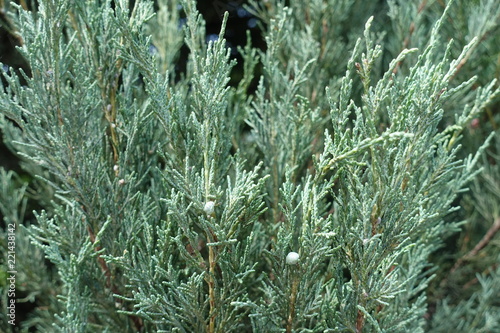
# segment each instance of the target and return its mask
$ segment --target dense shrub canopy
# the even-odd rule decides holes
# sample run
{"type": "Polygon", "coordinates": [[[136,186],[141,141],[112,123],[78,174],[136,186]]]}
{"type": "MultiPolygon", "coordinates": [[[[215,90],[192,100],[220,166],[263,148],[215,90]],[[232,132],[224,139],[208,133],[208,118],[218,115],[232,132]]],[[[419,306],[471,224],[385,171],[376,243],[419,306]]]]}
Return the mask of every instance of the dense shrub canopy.
{"type": "Polygon", "coordinates": [[[9,155],[3,155],[0,176],[1,250],[1,330],[53,332],[490,332],[500,331],[500,274],[497,233],[500,228],[499,89],[500,57],[499,30],[500,8],[495,0],[420,1],[296,0],[237,1],[149,0],[43,0],[32,2],[1,1],[0,23],[17,51],[16,62],[4,57],[0,98],[0,127],[9,155]]]}

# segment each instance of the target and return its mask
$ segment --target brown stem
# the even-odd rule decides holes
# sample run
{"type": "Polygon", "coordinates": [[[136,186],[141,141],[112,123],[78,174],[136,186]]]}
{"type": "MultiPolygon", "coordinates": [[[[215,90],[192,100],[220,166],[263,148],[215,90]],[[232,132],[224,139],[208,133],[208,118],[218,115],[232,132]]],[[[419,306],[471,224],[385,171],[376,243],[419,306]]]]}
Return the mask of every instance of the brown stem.
{"type": "MultiPolygon", "coordinates": [[[[443,287],[448,284],[449,276],[458,270],[465,262],[470,260],[478,254],[480,250],[484,248],[491,240],[494,236],[500,229],[500,218],[497,218],[493,224],[486,233],[483,237],[476,245],[473,249],[463,256],[458,259],[448,274],[448,277],[441,281],[440,286],[443,287]]],[[[472,280],[464,285],[468,288],[478,281],[472,280]]]]}
{"type": "Polygon", "coordinates": [[[494,223],[483,237],[470,252],[463,256],[459,259],[457,261],[451,270],[450,274],[455,272],[459,268],[463,265],[464,262],[469,260],[476,256],[480,250],[484,248],[491,240],[494,236],[500,229],[500,218],[497,218],[494,223]]]}
{"type": "Polygon", "coordinates": [[[290,306],[289,315],[287,321],[286,329],[286,333],[290,333],[292,332],[293,324],[295,316],[295,309],[297,292],[299,280],[297,274],[296,275],[294,271],[293,273],[291,294],[290,297],[290,306]]]}
{"type": "MultiPolygon", "coordinates": [[[[450,81],[452,81],[456,76],[462,68],[467,62],[470,58],[471,56],[479,45],[481,43],[475,43],[469,50],[465,56],[459,63],[456,67],[455,71],[449,80],[450,81]]],[[[487,38],[488,34],[488,31],[481,36],[480,40],[483,41],[487,38]]]]}
{"type": "Polygon", "coordinates": [[[463,290],[466,290],[477,283],[479,281],[477,277],[474,278],[468,282],[463,286],[463,290]]]}
{"type": "MultiPolygon", "coordinates": [[[[457,66],[455,71],[449,81],[451,81],[455,78],[458,73],[467,62],[468,61],[475,50],[480,44],[479,42],[473,45],[469,50],[465,56],[460,62],[457,66]]],[[[480,36],[479,40],[482,41],[486,40],[491,30],[487,30],[480,36]]],[[[497,15],[496,19],[498,20],[499,18],[497,15]]]]}
{"type": "MultiPolygon", "coordinates": [[[[325,55],[328,32],[329,28],[328,26],[328,22],[324,17],[322,20],[322,34],[321,41],[320,54],[319,59],[322,60],[323,60],[325,55]]],[[[314,101],[314,99],[311,100],[314,101]]]]}
{"type": "MultiPolygon", "coordinates": [[[[466,283],[463,287],[463,290],[466,290],[474,285],[479,282],[479,280],[476,276],[475,278],[466,283]]],[[[494,264],[494,265],[490,267],[484,271],[483,270],[483,274],[486,274],[490,272],[498,267],[498,264],[494,264]]]]}
{"type": "Polygon", "coordinates": [[[20,4],[24,10],[28,10],[28,6],[25,0],[20,0],[20,4]]]}
{"type": "Polygon", "coordinates": [[[356,323],[356,333],[361,333],[364,325],[365,318],[363,312],[360,310],[358,310],[358,313],[356,323]]]}
{"type": "MultiPolygon", "coordinates": [[[[118,104],[116,98],[116,93],[118,89],[121,73],[123,66],[123,62],[121,58],[117,58],[113,69],[114,76],[109,73],[107,78],[102,76],[102,74],[98,72],[97,76],[101,90],[101,95],[104,107],[104,111],[105,119],[109,122],[110,143],[113,153],[113,160],[115,164],[118,162],[119,154],[118,150],[119,144],[118,136],[116,131],[117,113],[118,104]]],[[[98,63],[98,58],[94,59],[98,63]]]]}
{"type": "Polygon", "coordinates": [[[113,151],[113,158],[115,163],[119,162],[118,161],[118,138],[115,127],[116,127],[116,117],[117,113],[116,98],[116,88],[118,84],[118,77],[112,84],[113,86],[110,95],[110,103],[111,107],[110,118],[110,126],[111,140],[111,144],[113,151]]]}
{"type": "MultiPolygon", "coordinates": [[[[215,283],[216,263],[216,254],[214,246],[208,246],[209,256],[209,272],[207,280],[208,285],[209,289],[209,303],[210,307],[208,328],[207,329],[208,333],[215,333],[216,303],[215,283]]],[[[213,242],[211,234],[208,238],[208,242],[213,242]]]]}

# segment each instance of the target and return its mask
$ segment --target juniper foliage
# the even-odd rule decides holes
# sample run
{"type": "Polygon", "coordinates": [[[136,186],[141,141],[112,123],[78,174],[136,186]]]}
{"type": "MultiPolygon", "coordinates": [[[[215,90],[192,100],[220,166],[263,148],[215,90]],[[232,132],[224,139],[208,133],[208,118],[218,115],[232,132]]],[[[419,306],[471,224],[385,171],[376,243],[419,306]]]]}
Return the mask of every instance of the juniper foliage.
{"type": "Polygon", "coordinates": [[[500,228],[499,138],[497,133],[500,47],[498,40],[500,10],[493,0],[367,2],[358,0],[252,1],[244,8],[258,19],[266,48],[257,49],[248,34],[246,46],[238,48],[244,70],[238,83],[229,85],[236,63],[225,39],[228,14],[222,16],[218,38],[206,41],[206,23],[194,0],[113,0],[41,0],[28,6],[24,1],[3,3],[2,21],[30,68],[2,67],[3,87],[0,93],[0,124],[4,143],[19,159],[22,171],[0,169],[0,209],[2,217],[2,330],[53,332],[491,332],[498,330],[500,281],[497,232],[500,228]],[[7,324],[7,225],[16,225],[16,327],[7,324]],[[285,260],[290,252],[297,252],[299,261],[285,260]]]}

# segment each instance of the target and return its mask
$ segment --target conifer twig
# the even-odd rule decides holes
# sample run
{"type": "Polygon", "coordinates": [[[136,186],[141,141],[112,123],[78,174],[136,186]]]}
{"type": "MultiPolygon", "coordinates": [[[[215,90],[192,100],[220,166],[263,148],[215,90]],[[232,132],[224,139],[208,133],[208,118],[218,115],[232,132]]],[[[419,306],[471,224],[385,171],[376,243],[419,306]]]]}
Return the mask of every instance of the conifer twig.
{"type": "Polygon", "coordinates": [[[469,60],[471,56],[480,44],[483,41],[488,37],[489,31],[486,31],[485,33],[478,38],[479,42],[475,43],[467,53],[463,59],[459,62],[455,69],[455,71],[451,77],[450,80],[451,81],[455,78],[458,73],[462,68],[469,60]]]}
{"type": "MultiPolygon", "coordinates": [[[[215,333],[215,319],[216,315],[215,314],[217,307],[216,303],[215,286],[216,261],[216,254],[214,246],[208,246],[209,256],[209,271],[207,281],[209,289],[209,302],[210,306],[209,319],[209,323],[207,331],[210,333],[215,333]]],[[[209,243],[217,242],[218,241],[214,234],[209,235],[208,239],[209,243]]]]}
{"type": "MultiPolygon", "coordinates": [[[[103,257],[101,255],[97,255],[97,260],[102,272],[106,278],[106,287],[110,289],[115,296],[115,300],[119,303],[123,302],[120,298],[116,298],[116,295],[120,295],[120,292],[116,285],[112,281],[112,274],[110,269],[103,257]]],[[[129,316],[137,330],[141,331],[143,326],[142,321],[140,317],[133,315],[129,316]]],[[[88,225],[87,229],[91,243],[95,245],[96,239],[96,235],[88,225]]],[[[95,251],[98,252],[102,250],[102,248],[99,244],[95,247],[95,251]]]]}
{"type": "MultiPolygon", "coordinates": [[[[463,287],[464,290],[466,290],[477,283],[478,283],[479,279],[476,277],[466,283],[463,287]]],[[[482,272],[482,274],[487,274],[496,269],[497,269],[498,265],[498,263],[495,263],[482,272]]]]}
{"type": "Polygon", "coordinates": [[[299,280],[297,275],[294,271],[293,275],[292,286],[290,298],[290,302],[289,315],[287,321],[286,331],[287,333],[291,333],[292,331],[295,314],[295,308],[297,292],[299,280]]]}
{"type": "Polygon", "coordinates": [[[364,323],[365,319],[363,312],[360,310],[358,310],[358,313],[356,323],[356,331],[357,333],[361,333],[363,330],[364,323]]]}
{"type": "MultiPolygon", "coordinates": [[[[408,34],[403,42],[403,44],[402,51],[408,48],[409,45],[412,37],[415,30],[415,21],[411,21],[409,29],[408,34]]],[[[426,6],[427,0],[423,0],[420,4],[417,11],[417,15],[420,15],[423,10],[426,6]]],[[[403,61],[399,61],[393,71],[395,75],[398,71],[403,61]]]]}
{"type": "Polygon", "coordinates": [[[479,251],[485,247],[491,240],[500,229],[500,218],[497,218],[493,224],[486,233],[483,237],[476,245],[473,249],[459,259],[457,261],[449,273],[454,273],[457,269],[461,267],[465,261],[469,260],[477,255],[479,251]]]}

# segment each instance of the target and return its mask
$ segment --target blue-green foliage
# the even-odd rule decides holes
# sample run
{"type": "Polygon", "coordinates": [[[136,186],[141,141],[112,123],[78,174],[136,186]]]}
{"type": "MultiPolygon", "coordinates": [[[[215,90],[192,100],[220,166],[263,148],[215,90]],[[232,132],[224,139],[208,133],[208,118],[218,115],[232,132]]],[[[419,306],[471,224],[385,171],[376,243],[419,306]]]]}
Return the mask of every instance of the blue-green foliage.
{"type": "MultiPolygon", "coordinates": [[[[223,15],[219,37],[206,43],[206,25],[193,0],[105,1],[42,0],[32,11],[12,3],[3,18],[21,44],[19,50],[29,66],[28,72],[4,66],[0,105],[0,124],[6,146],[20,158],[24,178],[0,169],[0,210],[6,225],[16,224],[18,305],[31,302],[34,307],[18,324],[19,331],[66,332],[418,332],[430,331],[489,332],[498,331],[500,279],[494,237],[500,226],[498,170],[498,95],[498,34],[500,13],[493,0],[443,2],[431,1],[250,1],[247,10],[258,18],[266,49],[254,49],[249,33],[246,47],[238,49],[243,59],[241,80],[232,87],[229,83],[236,64],[224,38],[229,15],[223,15]],[[298,262],[285,260],[290,252],[298,253],[298,262]],[[181,58],[183,44],[189,52],[186,60],[181,58]],[[177,63],[186,62],[185,71],[179,73],[177,63]],[[472,182],[472,195],[463,195],[472,182]],[[35,214],[26,214],[27,204],[35,214]]],[[[7,304],[6,265],[1,266],[2,307],[7,304]]],[[[1,310],[2,328],[9,329],[7,311],[1,310]]],[[[0,242],[6,251],[7,227],[0,242]]]]}

